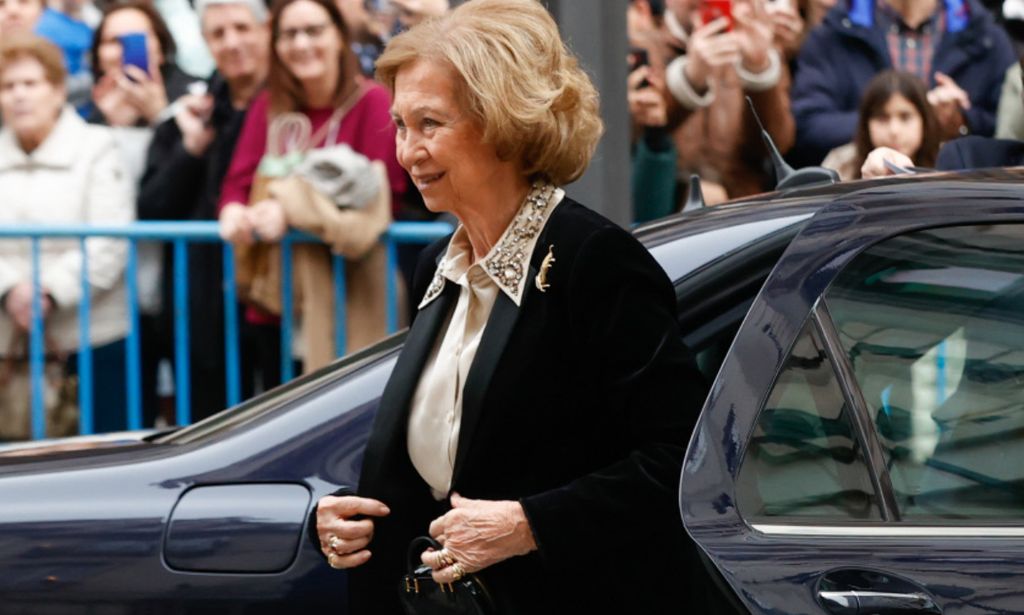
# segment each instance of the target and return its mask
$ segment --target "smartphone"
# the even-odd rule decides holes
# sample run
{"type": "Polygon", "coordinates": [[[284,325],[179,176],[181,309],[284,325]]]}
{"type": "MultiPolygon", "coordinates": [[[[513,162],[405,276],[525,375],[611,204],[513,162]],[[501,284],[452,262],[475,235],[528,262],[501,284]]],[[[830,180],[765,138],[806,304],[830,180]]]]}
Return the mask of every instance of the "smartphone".
{"type": "Polygon", "coordinates": [[[732,0],[702,0],[701,5],[701,18],[704,24],[707,24],[722,17],[726,17],[728,21],[727,32],[733,29],[732,0]]]}
{"type": "Polygon", "coordinates": [[[149,73],[149,65],[147,49],[147,41],[145,33],[129,33],[118,37],[122,47],[122,66],[132,65],[140,69],[144,72],[149,73]]]}

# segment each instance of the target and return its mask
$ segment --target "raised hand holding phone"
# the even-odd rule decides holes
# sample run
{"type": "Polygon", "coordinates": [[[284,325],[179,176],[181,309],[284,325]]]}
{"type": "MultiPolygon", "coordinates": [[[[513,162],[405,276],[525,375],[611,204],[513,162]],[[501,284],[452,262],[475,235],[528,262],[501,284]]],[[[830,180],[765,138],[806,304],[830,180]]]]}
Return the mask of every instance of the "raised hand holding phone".
{"type": "Polygon", "coordinates": [[[133,66],[149,74],[150,68],[147,47],[147,37],[145,33],[139,32],[134,32],[119,36],[118,39],[122,48],[122,67],[133,66]]]}
{"type": "Polygon", "coordinates": [[[158,71],[154,76],[134,65],[125,64],[123,68],[124,74],[117,79],[117,86],[124,92],[128,103],[136,109],[148,123],[153,123],[168,104],[165,88],[158,71]]]}
{"type": "Polygon", "coordinates": [[[701,5],[701,19],[704,23],[709,24],[720,18],[725,18],[729,23],[724,31],[731,31],[733,27],[732,0],[702,0],[701,5]]]}
{"type": "Polygon", "coordinates": [[[708,90],[708,78],[714,73],[736,64],[740,59],[740,50],[735,34],[729,31],[732,17],[721,16],[710,22],[705,22],[701,14],[694,14],[694,29],[687,46],[685,75],[691,86],[700,93],[708,90]]]}

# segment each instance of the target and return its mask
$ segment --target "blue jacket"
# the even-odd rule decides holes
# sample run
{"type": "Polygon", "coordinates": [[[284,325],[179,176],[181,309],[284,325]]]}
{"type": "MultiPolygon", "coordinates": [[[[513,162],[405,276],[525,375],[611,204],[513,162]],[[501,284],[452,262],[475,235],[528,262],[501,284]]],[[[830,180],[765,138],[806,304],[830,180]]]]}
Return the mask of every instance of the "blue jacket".
{"type": "MultiPolygon", "coordinates": [[[[797,162],[817,165],[832,148],[851,142],[856,129],[857,113],[862,93],[868,82],[880,71],[892,67],[884,32],[875,27],[874,14],[876,0],[845,0],[828,14],[822,24],[812,31],[800,52],[792,95],[792,107],[797,127],[797,162]]],[[[992,135],[995,127],[995,112],[1006,70],[1016,59],[1010,40],[991,15],[977,0],[945,0],[946,28],[933,59],[933,70],[947,74],[971,96],[972,108],[964,114],[968,128],[972,134],[992,135]]],[[[930,80],[929,87],[934,87],[934,75],[930,80]]]]}

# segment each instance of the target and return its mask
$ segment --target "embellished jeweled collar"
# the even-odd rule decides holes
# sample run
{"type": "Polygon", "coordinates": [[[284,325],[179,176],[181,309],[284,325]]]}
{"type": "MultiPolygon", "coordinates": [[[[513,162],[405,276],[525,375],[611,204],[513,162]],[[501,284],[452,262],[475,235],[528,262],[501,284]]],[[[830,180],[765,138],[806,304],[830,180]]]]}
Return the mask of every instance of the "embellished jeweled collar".
{"type": "MultiPolygon", "coordinates": [[[[539,236],[551,214],[564,195],[564,191],[548,183],[536,182],[509,226],[485,257],[478,262],[484,271],[506,295],[519,306],[527,283],[529,262],[539,236]]],[[[417,309],[422,309],[441,294],[446,279],[455,280],[450,277],[450,263],[455,242],[451,242],[444,256],[439,263],[432,280],[417,309]]],[[[460,224],[455,234],[466,232],[460,224]]]]}

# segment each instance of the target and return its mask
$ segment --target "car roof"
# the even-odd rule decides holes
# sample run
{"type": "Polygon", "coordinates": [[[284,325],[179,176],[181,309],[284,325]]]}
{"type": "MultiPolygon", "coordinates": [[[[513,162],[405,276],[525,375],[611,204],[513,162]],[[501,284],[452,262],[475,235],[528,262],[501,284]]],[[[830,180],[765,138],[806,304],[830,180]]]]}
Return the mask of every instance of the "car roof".
{"type": "Polygon", "coordinates": [[[954,185],[960,188],[975,187],[980,190],[989,190],[1000,184],[1011,185],[1024,183],[1024,167],[929,173],[889,177],[872,180],[859,180],[764,193],[693,211],[675,214],[640,226],[635,229],[635,234],[647,247],[653,247],[682,236],[705,232],[729,226],[763,220],[775,219],[815,212],[836,201],[856,201],[859,206],[872,208],[919,202],[934,191],[943,191],[954,185]]]}

